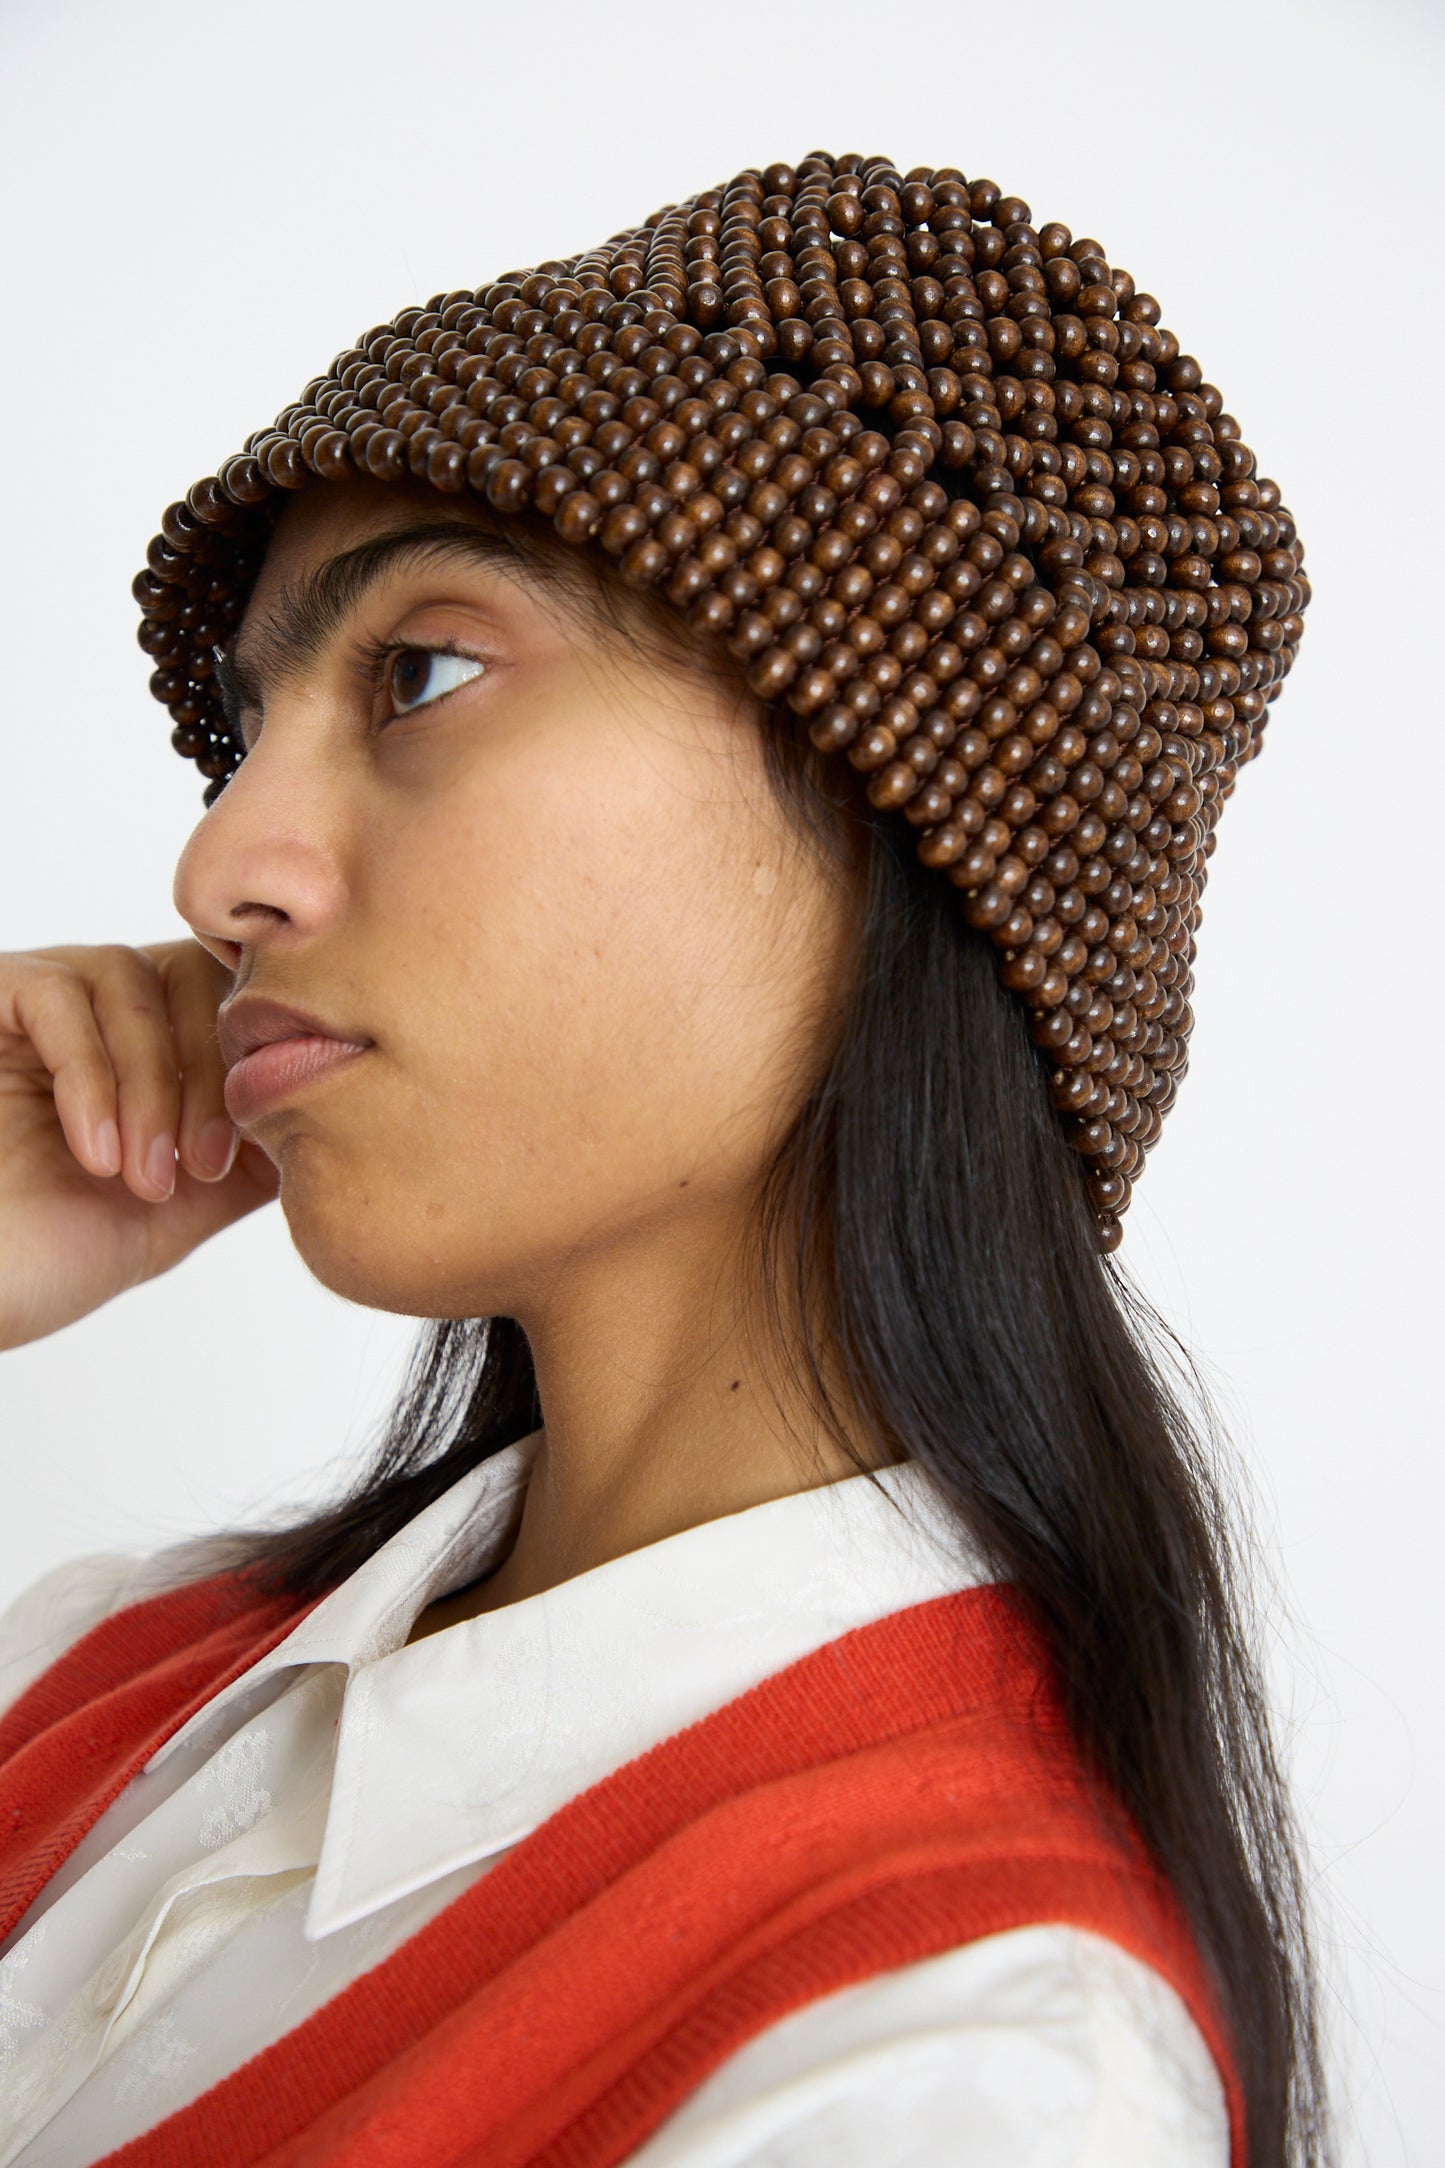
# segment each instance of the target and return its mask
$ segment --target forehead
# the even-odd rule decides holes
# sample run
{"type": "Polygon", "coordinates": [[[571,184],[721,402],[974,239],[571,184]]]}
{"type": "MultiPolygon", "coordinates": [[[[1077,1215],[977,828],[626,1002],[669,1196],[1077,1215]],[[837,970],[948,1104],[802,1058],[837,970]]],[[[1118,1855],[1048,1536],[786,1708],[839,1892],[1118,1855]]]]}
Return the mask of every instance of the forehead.
{"type": "Polygon", "coordinates": [[[342,482],[318,482],[296,493],[285,505],[269,539],[251,597],[252,602],[282,581],[412,519],[453,521],[493,530],[496,524],[470,497],[441,494],[423,484],[389,484],[361,478],[342,482]]]}

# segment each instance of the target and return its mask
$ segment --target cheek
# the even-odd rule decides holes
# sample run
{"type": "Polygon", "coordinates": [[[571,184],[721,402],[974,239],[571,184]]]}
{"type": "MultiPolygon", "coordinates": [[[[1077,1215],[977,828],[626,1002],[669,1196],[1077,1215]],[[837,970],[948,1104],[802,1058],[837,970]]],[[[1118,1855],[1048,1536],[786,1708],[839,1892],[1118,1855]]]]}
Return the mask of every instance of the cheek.
{"type": "Polygon", "coordinates": [[[601,721],[547,761],[490,750],[486,764],[399,808],[379,809],[354,889],[356,958],[375,994],[375,1028],[388,1052],[334,1157],[318,1134],[283,1193],[294,1238],[317,1276],[352,1298],[421,1315],[479,1315],[521,1299],[568,1248],[605,1230],[610,1238],[671,1204],[730,1189],[756,1169],[793,1082],[800,1004],[815,977],[806,903],[779,871],[779,838],[720,790],[717,765],[666,741],[606,738],[601,721]]]}
{"type": "Polygon", "coordinates": [[[619,1134],[631,1107],[655,1121],[670,1078],[686,1076],[686,1041],[719,994],[718,951],[726,942],[727,905],[705,809],[679,803],[679,788],[653,766],[607,758],[602,744],[579,755],[575,736],[565,762],[502,760],[454,782],[442,801],[416,805],[405,820],[380,822],[357,899],[367,924],[363,945],[392,1018],[401,1068],[429,1125],[482,1124],[520,1150],[619,1134]]]}
{"type": "Polygon", "coordinates": [[[452,785],[443,803],[417,809],[376,865],[368,911],[384,954],[386,980],[405,991],[401,1045],[418,1133],[452,1153],[480,1134],[535,1181],[596,1167],[629,1183],[670,1172],[679,1154],[696,1156],[701,1120],[723,1114],[729,1093],[746,1087],[769,1023],[768,958],[776,953],[775,836],[755,835],[742,806],[718,801],[716,772],[691,749],[608,729],[602,720],[594,731],[573,730],[552,759],[500,757],[452,785]]]}

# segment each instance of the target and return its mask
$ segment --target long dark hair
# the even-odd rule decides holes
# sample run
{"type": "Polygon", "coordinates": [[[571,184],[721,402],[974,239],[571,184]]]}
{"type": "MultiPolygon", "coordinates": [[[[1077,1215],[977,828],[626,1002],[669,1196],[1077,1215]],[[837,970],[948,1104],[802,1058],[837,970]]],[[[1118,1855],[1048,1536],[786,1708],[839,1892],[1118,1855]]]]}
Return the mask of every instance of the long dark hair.
{"type": "MultiPolygon", "coordinates": [[[[864,872],[854,974],[817,1079],[758,1188],[751,1252],[767,1312],[829,1434],[865,1474],[825,1377],[824,1349],[890,1457],[919,1459],[952,1498],[961,1528],[1047,1632],[1080,1747],[1123,1803],[1181,1899],[1231,2022],[1247,2109],[1250,2168],[1319,2163],[1331,2158],[1301,1845],[1272,1735],[1244,1569],[1251,1555],[1211,1398],[1185,1348],[1098,1239],[1078,1157],[1066,1140],[1021,1003],[1001,985],[993,946],[964,920],[956,890],[918,860],[910,827],[867,806],[859,779],[813,749],[798,718],[782,705],[763,715],[766,774],[802,845],[839,864],[861,847],[864,872]],[[1192,1381],[1192,1417],[1173,1357],[1192,1381]]],[[[342,1499],[287,1525],[225,1531],[217,1553],[267,1591],[306,1597],[335,1585],[464,1473],[543,1424],[530,1348],[516,1319],[498,1316],[428,1323],[372,1459],[342,1499]]],[[[623,588],[609,569],[521,517],[494,528],[563,607],[689,667],[730,674],[660,599],[623,588]]]]}

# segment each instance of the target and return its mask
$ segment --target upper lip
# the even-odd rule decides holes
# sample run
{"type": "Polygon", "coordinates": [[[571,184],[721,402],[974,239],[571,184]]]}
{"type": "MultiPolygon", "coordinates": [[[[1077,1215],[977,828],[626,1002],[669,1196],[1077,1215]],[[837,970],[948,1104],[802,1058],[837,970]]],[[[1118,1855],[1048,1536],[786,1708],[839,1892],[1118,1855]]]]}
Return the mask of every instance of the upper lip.
{"type": "Polygon", "coordinates": [[[240,996],[222,1005],[217,1012],[217,1039],[227,1071],[259,1046],[289,1038],[318,1036],[363,1046],[371,1043],[365,1034],[334,1026],[309,1013],[259,996],[240,996]]]}

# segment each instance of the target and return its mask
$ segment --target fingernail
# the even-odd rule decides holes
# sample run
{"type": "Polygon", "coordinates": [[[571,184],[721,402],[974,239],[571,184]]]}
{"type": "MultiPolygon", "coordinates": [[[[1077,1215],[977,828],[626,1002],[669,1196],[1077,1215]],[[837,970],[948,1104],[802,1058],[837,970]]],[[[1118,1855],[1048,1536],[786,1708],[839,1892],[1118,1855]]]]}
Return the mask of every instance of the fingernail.
{"type": "Polygon", "coordinates": [[[231,1122],[217,1118],[206,1123],[199,1132],[196,1143],[196,1159],[209,1172],[202,1178],[218,1180],[229,1171],[240,1140],[239,1132],[231,1122]]]}
{"type": "Polygon", "coordinates": [[[122,1163],[121,1142],[117,1124],[114,1119],[108,1118],[99,1125],[95,1135],[95,1153],[102,1169],[106,1174],[113,1175],[119,1173],[122,1163]]]}
{"type": "Polygon", "coordinates": [[[175,1143],[171,1132],[164,1132],[154,1140],[147,1157],[145,1171],[147,1181],[165,1197],[171,1195],[175,1180],[175,1143]]]}

